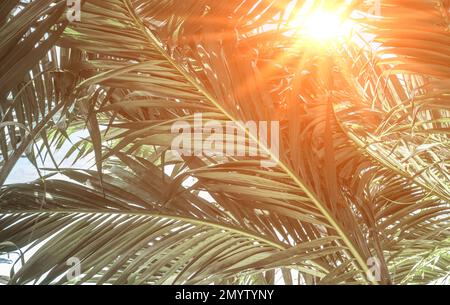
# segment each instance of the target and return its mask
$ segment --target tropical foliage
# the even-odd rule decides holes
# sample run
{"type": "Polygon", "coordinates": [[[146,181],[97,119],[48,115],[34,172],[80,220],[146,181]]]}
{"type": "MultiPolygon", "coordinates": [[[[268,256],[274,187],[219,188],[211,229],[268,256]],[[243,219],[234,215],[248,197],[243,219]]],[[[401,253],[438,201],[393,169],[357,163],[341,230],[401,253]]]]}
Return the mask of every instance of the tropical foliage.
{"type": "Polygon", "coordinates": [[[20,260],[12,267],[10,276],[4,280],[9,283],[222,284],[269,284],[282,281],[287,284],[403,284],[430,283],[450,275],[450,20],[450,2],[446,0],[381,0],[381,16],[369,15],[374,1],[230,0],[83,0],[80,22],[66,20],[66,0],[3,0],[0,7],[0,252],[21,251],[20,260]],[[261,168],[259,157],[179,156],[171,152],[172,124],[178,120],[192,122],[195,113],[217,121],[280,121],[280,152],[276,168],[261,168]],[[354,23],[352,39],[324,45],[304,35],[296,26],[299,11],[326,7],[354,23]],[[25,155],[40,173],[40,178],[30,183],[8,184],[4,183],[19,159],[25,155]],[[69,257],[80,258],[82,275],[74,281],[66,277],[69,257]],[[92,157],[92,168],[77,168],[77,161],[92,157]],[[74,142],[73,134],[85,130],[88,136],[74,142]],[[371,275],[373,260],[379,268],[380,279],[371,275]],[[42,172],[42,160],[51,160],[53,167],[42,172]],[[74,167],[61,167],[62,160],[75,159],[74,167]],[[56,154],[68,142],[72,147],[61,157],[56,154]]]}

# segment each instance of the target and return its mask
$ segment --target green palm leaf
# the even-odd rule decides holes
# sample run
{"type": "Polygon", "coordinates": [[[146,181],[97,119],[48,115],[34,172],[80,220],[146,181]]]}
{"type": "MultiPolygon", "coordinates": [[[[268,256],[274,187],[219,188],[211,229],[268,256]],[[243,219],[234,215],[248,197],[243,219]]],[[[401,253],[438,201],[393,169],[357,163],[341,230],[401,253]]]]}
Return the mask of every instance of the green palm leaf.
{"type": "MultiPolygon", "coordinates": [[[[74,143],[63,159],[93,156],[97,171],[56,168],[56,172],[30,184],[4,185],[0,192],[1,241],[13,242],[31,256],[10,278],[13,283],[67,283],[68,258],[79,257],[84,274],[77,282],[149,284],[186,283],[274,283],[274,270],[281,270],[286,283],[293,283],[292,271],[301,283],[378,283],[370,274],[370,259],[378,259],[381,283],[426,283],[447,276],[449,174],[448,107],[447,29],[449,24],[444,7],[431,1],[409,6],[406,13],[398,1],[383,1],[382,18],[359,17],[368,9],[362,1],[356,1],[344,12],[359,25],[361,44],[314,51],[306,39],[291,34],[296,11],[305,5],[304,1],[194,1],[84,0],[81,21],[68,24],[60,38],[47,46],[56,54],[62,54],[61,61],[43,53],[35,63],[23,67],[18,78],[7,75],[8,68],[2,71],[10,84],[3,89],[13,99],[8,108],[2,108],[2,130],[9,130],[0,141],[3,159],[0,174],[2,183],[31,142],[39,149],[28,154],[37,168],[36,155],[50,154],[71,139],[71,134],[86,127],[90,137],[74,143]],[[192,124],[198,114],[223,125],[233,122],[277,164],[274,168],[261,167],[261,157],[239,156],[178,156],[170,149],[174,139],[173,124],[182,120],[192,124]],[[258,135],[245,130],[244,121],[277,121],[280,125],[280,154],[275,154],[266,143],[258,141],[258,135]],[[26,86],[13,89],[32,67],[34,80],[25,77],[26,86]],[[63,128],[55,122],[55,116],[68,118],[63,128]],[[26,140],[19,145],[15,137],[18,129],[26,140]],[[411,22],[408,31],[398,27],[411,22]],[[414,11],[421,18],[411,19],[414,11]],[[43,71],[43,65],[54,67],[43,71]]],[[[38,32],[59,34],[62,10],[56,4],[54,13],[38,10],[36,2],[29,3],[22,14],[49,17],[38,32]]],[[[1,33],[17,41],[24,33],[11,34],[10,25],[21,23],[20,14],[3,25],[1,33]]],[[[10,0],[3,5],[13,11],[17,4],[10,0]]],[[[0,51],[11,57],[7,44],[0,51]]]]}

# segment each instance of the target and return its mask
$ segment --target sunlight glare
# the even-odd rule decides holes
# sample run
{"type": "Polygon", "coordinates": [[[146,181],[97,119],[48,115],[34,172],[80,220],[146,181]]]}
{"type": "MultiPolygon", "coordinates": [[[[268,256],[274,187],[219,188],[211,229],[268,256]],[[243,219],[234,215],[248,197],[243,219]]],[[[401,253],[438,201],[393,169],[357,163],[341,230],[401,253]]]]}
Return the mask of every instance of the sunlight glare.
{"type": "Polygon", "coordinates": [[[319,9],[309,13],[301,12],[297,15],[291,26],[296,29],[297,33],[310,39],[319,42],[327,42],[333,40],[339,40],[347,37],[351,34],[352,28],[350,21],[343,21],[339,13],[319,9]]]}

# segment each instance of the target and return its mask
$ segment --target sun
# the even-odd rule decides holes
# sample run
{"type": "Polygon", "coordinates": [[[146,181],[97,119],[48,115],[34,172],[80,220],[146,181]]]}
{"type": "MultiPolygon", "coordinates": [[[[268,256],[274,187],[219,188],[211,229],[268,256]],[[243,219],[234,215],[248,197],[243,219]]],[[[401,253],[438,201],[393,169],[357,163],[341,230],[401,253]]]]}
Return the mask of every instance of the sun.
{"type": "Polygon", "coordinates": [[[328,11],[324,9],[318,9],[308,12],[300,11],[290,26],[302,37],[318,42],[324,43],[332,41],[347,39],[351,35],[352,29],[352,23],[347,20],[343,20],[339,12],[328,11]]]}
{"type": "Polygon", "coordinates": [[[322,11],[316,11],[311,14],[304,19],[304,23],[301,30],[305,32],[304,33],[312,38],[323,41],[333,39],[339,37],[342,33],[342,23],[338,15],[334,14],[330,12],[322,11]]]}

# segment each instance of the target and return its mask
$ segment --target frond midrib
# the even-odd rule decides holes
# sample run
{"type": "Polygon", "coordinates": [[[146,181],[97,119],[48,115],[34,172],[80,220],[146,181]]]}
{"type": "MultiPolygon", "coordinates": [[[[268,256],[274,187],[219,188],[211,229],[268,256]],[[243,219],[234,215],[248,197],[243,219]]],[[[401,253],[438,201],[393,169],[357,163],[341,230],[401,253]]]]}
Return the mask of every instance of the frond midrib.
{"type": "Polygon", "coordinates": [[[257,234],[231,226],[226,225],[207,220],[202,220],[165,213],[160,213],[129,211],[110,211],[86,209],[52,209],[30,210],[23,210],[25,211],[9,209],[11,210],[3,210],[2,213],[7,214],[59,214],[92,214],[115,215],[137,216],[167,218],[201,226],[206,226],[221,230],[225,230],[234,233],[253,239],[257,240],[279,250],[287,249],[289,246],[280,242],[271,240],[257,234]]]}

